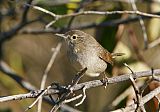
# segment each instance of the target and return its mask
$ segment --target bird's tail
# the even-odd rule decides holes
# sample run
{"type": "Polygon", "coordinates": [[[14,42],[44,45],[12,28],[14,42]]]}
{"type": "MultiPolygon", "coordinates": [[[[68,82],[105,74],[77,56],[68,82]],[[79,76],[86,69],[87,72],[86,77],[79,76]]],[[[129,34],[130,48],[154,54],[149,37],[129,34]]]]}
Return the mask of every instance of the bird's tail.
{"type": "Polygon", "coordinates": [[[124,53],[111,53],[112,58],[116,58],[118,56],[122,56],[126,54],[124,53]]]}

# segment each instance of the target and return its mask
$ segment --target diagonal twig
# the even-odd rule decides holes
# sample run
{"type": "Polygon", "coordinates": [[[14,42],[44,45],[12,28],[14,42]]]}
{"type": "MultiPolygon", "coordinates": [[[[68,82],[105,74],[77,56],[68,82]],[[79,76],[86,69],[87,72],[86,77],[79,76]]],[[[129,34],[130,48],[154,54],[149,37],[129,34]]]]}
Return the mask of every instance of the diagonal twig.
{"type": "MultiPolygon", "coordinates": [[[[17,83],[24,89],[28,91],[34,91],[38,89],[30,83],[24,79],[8,66],[5,62],[1,60],[0,63],[0,71],[11,78],[17,83]]],[[[70,111],[74,111],[79,112],[78,110],[74,109],[71,107],[67,105],[63,104],[61,107],[62,110],[70,111]]],[[[44,97],[44,100],[48,103],[52,105],[53,105],[53,103],[48,97],[44,97]]],[[[34,94],[36,94],[35,92],[34,94]]]]}
{"type": "MultiPolygon", "coordinates": [[[[27,16],[27,15],[29,11],[29,7],[28,7],[24,5],[24,10],[22,16],[21,23],[23,23],[27,22],[28,17],[27,16]]],[[[27,3],[27,4],[31,4],[33,0],[28,0],[27,3]]]]}
{"type": "Polygon", "coordinates": [[[82,90],[83,90],[83,97],[79,103],[75,104],[75,106],[78,106],[82,104],[86,98],[86,90],[85,85],[82,90]]]}
{"type": "MultiPolygon", "coordinates": [[[[146,28],[145,27],[144,22],[141,16],[138,16],[140,25],[141,25],[143,35],[144,41],[144,48],[147,49],[148,47],[148,37],[146,32],[146,28]]],[[[134,11],[138,11],[137,7],[135,3],[135,0],[129,0],[132,6],[132,8],[134,11]]]]}
{"type": "Polygon", "coordinates": [[[40,93],[34,102],[29,106],[28,107],[25,111],[27,111],[33,107],[42,97],[52,86],[48,86],[45,90],[42,91],[42,93],[40,93]]]}
{"type": "Polygon", "coordinates": [[[72,93],[73,93],[73,87],[77,85],[77,84],[84,74],[86,72],[87,68],[82,69],[80,72],[79,71],[73,79],[71,85],[70,84],[67,88],[67,91],[63,94],[61,96],[58,101],[57,101],[55,106],[52,108],[50,112],[56,112],[64,102],[68,96],[72,93]]]}
{"type": "Polygon", "coordinates": [[[135,76],[135,74],[131,68],[125,63],[124,65],[131,71],[132,75],[130,75],[130,78],[129,78],[132,83],[132,85],[134,89],[136,97],[136,100],[138,101],[134,102],[138,105],[137,106],[135,110],[135,112],[138,112],[138,108],[139,110],[139,107],[142,112],[146,112],[143,105],[140,104],[141,100],[141,96],[142,97],[139,89],[137,85],[136,84],[135,79],[134,81],[133,76],[135,76]],[[140,105],[141,105],[141,106],[140,107],[140,105]]]}
{"type": "MultiPolygon", "coordinates": [[[[155,98],[153,97],[159,94],[160,94],[160,87],[157,87],[157,88],[153,90],[142,98],[140,104],[140,106],[143,105],[149,101],[153,98],[155,98]]],[[[113,112],[131,112],[136,110],[137,106],[137,104],[134,104],[134,103],[124,108],[118,109],[114,111],[110,111],[113,112]]]]}
{"type": "MultiPolygon", "coordinates": [[[[54,50],[54,51],[50,60],[45,70],[41,81],[41,85],[40,90],[43,90],[44,89],[48,74],[51,68],[58,53],[59,52],[62,45],[61,41],[59,44],[58,42],[58,44],[54,50]]],[[[42,98],[40,98],[38,102],[38,110],[36,111],[41,112],[42,98]]]]}

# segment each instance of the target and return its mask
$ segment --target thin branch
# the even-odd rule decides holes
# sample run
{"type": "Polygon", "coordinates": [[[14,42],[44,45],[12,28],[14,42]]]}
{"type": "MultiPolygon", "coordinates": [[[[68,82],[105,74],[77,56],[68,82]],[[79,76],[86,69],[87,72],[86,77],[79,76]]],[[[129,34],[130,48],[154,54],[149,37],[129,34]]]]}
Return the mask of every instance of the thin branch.
{"type": "Polygon", "coordinates": [[[85,68],[81,70],[81,71],[76,74],[72,80],[72,82],[71,86],[75,86],[83,76],[87,69],[88,68],[85,68]]]}
{"type": "MultiPolygon", "coordinates": [[[[8,66],[5,62],[1,60],[0,63],[0,71],[11,78],[17,83],[24,89],[28,91],[33,91],[37,90],[37,88],[27,81],[21,77],[19,76],[21,75],[19,75],[8,66]]],[[[79,111],[67,105],[63,104],[61,107],[62,110],[70,111],[79,112],[79,111]]],[[[52,105],[54,105],[52,101],[47,97],[43,97],[46,102],[52,105]]]]}
{"type": "MultiPolygon", "coordinates": [[[[58,43],[58,44],[54,50],[51,58],[44,72],[41,82],[40,90],[43,90],[45,88],[45,84],[47,79],[48,74],[53,64],[58,53],[59,52],[62,45],[62,43],[58,43]]],[[[40,98],[38,104],[38,112],[41,112],[42,100],[42,98],[40,98]]]]}
{"type": "Polygon", "coordinates": [[[9,30],[1,33],[0,36],[0,45],[7,40],[8,40],[15,36],[18,32],[19,31],[24,27],[35,22],[39,21],[41,19],[39,18],[32,20],[22,23],[18,24],[9,30]]]}
{"type": "MultiPolygon", "coordinates": [[[[148,102],[149,101],[155,96],[159,94],[160,94],[160,87],[157,87],[157,88],[153,90],[142,98],[140,103],[140,107],[141,106],[148,102]]],[[[128,106],[124,108],[122,108],[111,112],[128,112],[135,111],[135,110],[137,106],[137,104],[132,104],[128,106]]]]}
{"type": "MultiPolygon", "coordinates": [[[[29,7],[24,6],[24,10],[22,16],[21,23],[25,23],[26,22],[28,18],[27,15],[29,11],[29,7]]],[[[31,4],[33,0],[28,0],[27,3],[27,4],[31,4]]]]}
{"type": "MultiPolygon", "coordinates": [[[[3,97],[0,98],[0,102],[3,102],[15,100],[19,100],[29,98],[35,98],[44,90],[37,90],[33,91],[29,93],[17,95],[15,95],[3,97]]],[[[92,80],[94,81],[90,81],[83,83],[78,84],[73,87],[72,88],[73,92],[76,91],[83,89],[84,85],[86,88],[86,89],[102,86],[103,86],[103,84],[101,80],[92,80]]],[[[107,84],[113,84],[121,82],[128,80],[129,80],[129,78],[131,74],[126,74],[118,76],[117,76],[110,78],[108,78],[108,80],[107,84]]],[[[148,71],[135,72],[135,76],[132,78],[138,78],[152,76],[152,71],[150,70],[148,71]]],[[[43,95],[49,95],[62,93],[65,91],[62,89],[50,89],[43,95]]],[[[159,75],[160,73],[160,69],[155,69],[154,72],[155,75],[159,75]]]]}
{"type": "Polygon", "coordinates": [[[75,104],[75,106],[78,106],[82,104],[86,98],[86,90],[85,85],[82,90],[83,90],[83,97],[79,103],[75,104]]]}
{"type": "MultiPolygon", "coordinates": [[[[65,31],[75,29],[82,29],[80,30],[85,29],[97,27],[104,27],[109,26],[111,27],[116,26],[122,24],[127,24],[131,22],[135,22],[139,20],[139,17],[137,16],[130,16],[127,18],[119,19],[111,20],[100,23],[93,23],[85,25],[79,25],[81,26],[77,25],[73,26],[72,27],[68,29],[69,28],[63,28],[65,31]]],[[[47,29],[25,29],[20,31],[19,34],[39,34],[54,33],[58,33],[62,30],[60,29],[54,29],[51,28],[47,29]]],[[[144,19],[151,19],[152,17],[141,16],[143,20],[144,19]]],[[[156,12],[158,13],[152,13],[155,14],[160,14],[160,12],[156,12]]]]}
{"type": "Polygon", "coordinates": [[[79,71],[73,79],[71,85],[69,85],[66,89],[68,90],[63,94],[61,95],[59,99],[56,103],[56,105],[52,108],[50,112],[55,112],[59,109],[66,99],[72,92],[73,94],[73,87],[76,86],[79,81],[82,77],[82,75],[83,77],[85,73],[87,69],[88,68],[84,68],[84,70],[83,68],[80,72],[79,71]]]}
{"type": "MultiPolygon", "coordinates": [[[[141,26],[144,40],[144,48],[147,49],[148,47],[148,37],[146,32],[146,28],[145,27],[144,22],[141,16],[137,16],[139,17],[139,22],[141,26]]],[[[131,6],[132,4],[132,8],[134,11],[138,11],[137,7],[135,3],[135,0],[130,0],[131,6]]]]}
{"type": "MultiPolygon", "coordinates": [[[[160,3],[160,1],[156,0],[135,0],[136,3],[160,3]]],[[[110,2],[119,2],[130,3],[130,1],[128,0],[105,0],[103,1],[110,2]]]]}
{"type": "Polygon", "coordinates": [[[45,24],[45,29],[47,29],[52,25],[59,19],[57,18],[54,19],[54,20],[50,22],[46,25],[45,24]]]}
{"type": "Polygon", "coordinates": [[[70,99],[64,100],[64,103],[68,103],[76,100],[82,97],[84,95],[81,94],[79,95],[74,97],[70,99]]]}
{"type": "Polygon", "coordinates": [[[29,106],[28,107],[25,111],[27,111],[33,107],[43,96],[52,86],[48,86],[43,92],[42,90],[42,93],[38,95],[38,96],[34,102],[29,106]]]}
{"type": "MultiPolygon", "coordinates": [[[[78,12],[83,9],[85,5],[91,2],[92,0],[87,1],[89,0],[82,0],[80,3],[79,7],[74,11],[77,12],[78,12]]],[[[67,28],[70,28],[72,24],[73,20],[74,22],[75,16],[74,16],[72,17],[71,17],[68,23],[67,28]]]]}
{"type": "Polygon", "coordinates": [[[36,87],[32,85],[27,81],[21,77],[19,76],[21,75],[19,75],[6,64],[8,63],[5,63],[5,62],[1,60],[0,63],[0,71],[11,78],[16,82],[23,88],[29,91],[36,90],[36,87]]]}
{"type": "Polygon", "coordinates": [[[57,15],[59,18],[60,19],[68,17],[76,16],[85,15],[106,15],[121,14],[137,14],[137,15],[149,17],[160,18],[160,15],[159,15],[148,13],[137,11],[131,11],[126,10],[122,11],[108,11],[104,12],[98,11],[86,11],[74,13],[65,15],[57,15]]]}
{"type": "Polygon", "coordinates": [[[151,69],[152,73],[152,78],[148,78],[147,82],[146,80],[144,84],[144,85],[140,87],[140,89],[141,95],[142,95],[144,91],[149,85],[153,80],[155,80],[156,75],[155,77],[154,73],[154,69],[153,68],[151,69]]]}
{"type": "Polygon", "coordinates": [[[133,86],[136,97],[137,102],[135,102],[137,105],[135,112],[138,112],[139,107],[142,112],[146,112],[143,105],[141,106],[140,107],[141,98],[141,94],[139,89],[137,85],[136,84],[135,80],[133,78],[134,74],[135,75],[132,69],[126,64],[124,65],[131,71],[132,75],[130,75],[130,81],[132,82],[132,86],[133,86]]]}
{"type": "Polygon", "coordinates": [[[152,48],[160,44],[160,38],[158,38],[152,42],[148,45],[148,48],[152,48]]]}
{"type": "Polygon", "coordinates": [[[106,12],[98,11],[83,11],[70,14],[60,15],[58,15],[45,9],[41,7],[35,6],[28,4],[26,4],[26,5],[31,7],[37,10],[41,11],[50,15],[55,18],[54,19],[54,20],[50,22],[47,26],[47,28],[60,19],[68,17],[71,17],[83,15],[106,15],[121,14],[137,14],[137,15],[149,17],[160,18],[160,16],[155,14],[147,13],[136,10],[137,11],[130,11],[126,10],[122,11],[104,11],[106,12]]]}
{"type": "MultiPolygon", "coordinates": [[[[113,107],[114,105],[114,107],[118,105],[118,104],[130,95],[130,93],[131,93],[135,92],[133,91],[133,87],[131,86],[129,86],[125,91],[115,98],[111,105],[113,107]]],[[[139,81],[136,83],[138,87],[141,87],[144,83],[141,81],[139,81]]]]}

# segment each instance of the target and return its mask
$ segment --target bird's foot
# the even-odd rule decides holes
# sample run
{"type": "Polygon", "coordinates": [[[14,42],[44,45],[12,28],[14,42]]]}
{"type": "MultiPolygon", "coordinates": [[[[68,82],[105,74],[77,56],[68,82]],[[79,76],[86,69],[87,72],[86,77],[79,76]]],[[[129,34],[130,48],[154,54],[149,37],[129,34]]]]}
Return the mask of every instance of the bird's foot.
{"type": "Polygon", "coordinates": [[[108,84],[108,77],[106,77],[101,80],[101,82],[103,83],[105,90],[108,84]]]}
{"type": "Polygon", "coordinates": [[[105,73],[104,71],[103,75],[103,79],[100,81],[103,83],[105,90],[108,84],[108,78],[105,73]]]}

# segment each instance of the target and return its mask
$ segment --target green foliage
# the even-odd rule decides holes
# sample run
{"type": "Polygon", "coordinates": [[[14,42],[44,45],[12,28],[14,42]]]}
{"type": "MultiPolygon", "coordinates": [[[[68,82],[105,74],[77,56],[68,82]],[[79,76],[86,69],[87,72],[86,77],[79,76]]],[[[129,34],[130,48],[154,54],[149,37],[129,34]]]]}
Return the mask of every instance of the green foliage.
{"type": "MultiPolygon", "coordinates": [[[[59,15],[67,14],[68,10],[67,6],[65,5],[67,4],[62,4],[64,5],[49,6],[43,5],[39,6],[42,7],[47,10],[59,15]]],[[[58,21],[56,21],[56,23],[52,26],[59,27],[64,27],[65,23],[66,25],[67,19],[62,19],[58,21]]],[[[50,16],[47,16],[47,19],[50,21],[52,21],[54,18],[50,16]]]]}
{"type": "MultiPolygon", "coordinates": [[[[101,28],[100,31],[101,29],[100,37],[102,37],[100,41],[100,42],[102,45],[104,47],[111,52],[112,52],[116,44],[116,39],[115,38],[118,27],[117,26],[111,27],[108,26],[108,27],[101,28]]],[[[106,21],[113,20],[119,18],[119,15],[110,15],[106,17],[102,22],[102,23],[106,21]]]]}
{"type": "Polygon", "coordinates": [[[12,112],[11,109],[7,108],[3,108],[5,109],[0,109],[0,112],[12,112]]]}
{"type": "Polygon", "coordinates": [[[50,6],[43,6],[43,8],[48,10],[54,13],[59,14],[66,14],[68,9],[66,5],[64,3],[64,5],[50,6]]]}
{"type": "MultiPolygon", "coordinates": [[[[97,37],[101,39],[100,40],[101,45],[109,51],[112,52],[114,49],[116,45],[116,38],[115,38],[118,27],[119,26],[112,26],[114,27],[107,26],[109,27],[105,27],[97,29],[98,32],[97,37]]],[[[121,16],[119,15],[108,15],[108,16],[104,18],[104,19],[101,23],[111,20],[117,19],[121,16]]],[[[112,69],[112,66],[110,65],[108,65],[107,72],[110,73],[111,73],[112,69]]]]}

